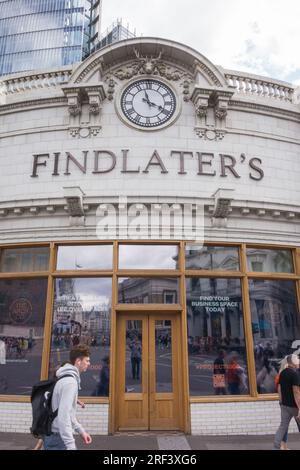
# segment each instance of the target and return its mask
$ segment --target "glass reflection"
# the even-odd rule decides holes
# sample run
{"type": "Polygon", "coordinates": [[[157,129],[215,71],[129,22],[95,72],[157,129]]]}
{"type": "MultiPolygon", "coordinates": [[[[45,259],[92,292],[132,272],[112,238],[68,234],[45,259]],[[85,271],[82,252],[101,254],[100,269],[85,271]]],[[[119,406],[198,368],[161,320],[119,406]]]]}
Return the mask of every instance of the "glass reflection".
{"type": "Polygon", "coordinates": [[[202,395],[235,395],[248,394],[248,379],[243,316],[240,279],[226,279],[192,278],[186,280],[187,301],[188,345],[190,383],[190,392],[191,396],[202,395]]]}
{"type": "Polygon", "coordinates": [[[155,350],[156,372],[156,392],[159,393],[168,392],[172,392],[173,389],[172,384],[172,326],[170,320],[156,320],[155,323],[155,350]]]}
{"type": "Polygon", "coordinates": [[[185,257],[186,269],[210,270],[237,271],[239,270],[239,251],[237,247],[223,247],[209,246],[199,247],[196,245],[187,245],[185,251],[185,257]]]}
{"type": "Polygon", "coordinates": [[[113,245],[74,245],[72,246],[62,246],[58,247],[57,262],[57,270],[97,270],[112,269],[113,249],[113,245]]]}
{"type": "Polygon", "coordinates": [[[119,245],[119,269],[178,269],[178,246],[158,245],[119,245]]]}
{"type": "Polygon", "coordinates": [[[175,304],[179,302],[179,282],[177,278],[118,278],[118,303],[140,303],[147,304],[154,303],[175,304]]]}
{"type": "Polygon", "coordinates": [[[295,283],[292,281],[278,280],[249,280],[250,305],[251,309],[252,325],[252,331],[254,343],[254,351],[256,368],[258,393],[276,393],[275,378],[279,370],[281,361],[285,356],[294,352],[296,348],[293,348],[293,342],[300,339],[299,313],[297,308],[296,291],[295,283]]]}
{"type": "Polygon", "coordinates": [[[25,272],[44,271],[48,270],[49,262],[49,247],[29,247],[27,248],[11,248],[2,250],[0,254],[0,272],[25,272]]]}
{"type": "Polygon", "coordinates": [[[82,382],[80,394],[87,396],[108,396],[109,390],[109,363],[110,341],[111,307],[111,298],[112,282],[110,278],[58,278],[55,283],[53,311],[52,340],[51,344],[49,376],[53,374],[59,365],[68,360],[70,348],[80,343],[89,345],[91,353],[91,366],[87,371],[82,382]]]}
{"type": "Polygon", "coordinates": [[[293,267],[292,252],[289,250],[282,250],[260,249],[252,248],[247,250],[247,262],[249,271],[264,272],[272,272],[293,273],[293,267]]]}
{"type": "MultiPolygon", "coordinates": [[[[74,0],[70,1],[60,0],[1,0],[0,34],[0,75],[39,69],[42,63],[43,68],[59,67],[79,61],[88,52],[87,39],[90,35],[89,31],[90,23],[89,19],[91,3],[89,0],[74,0]]],[[[94,20],[94,27],[97,22],[94,20]]]]}
{"type": "Polygon", "coordinates": [[[32,279],[28,280],[0,280],[0,287],[0,394],[23,395],[30,395],[32,386],[35,382],[40,381],[42,351],[43,347],[44,325],[47,289],[47,279],[32,279]]]}
{"type": "Polygon", "coordinates": [[[143,339],[142,334],[142,320],[126,320],[126,344],[125,367],[125,393],[142,393],[142,343],[143,339]]]}

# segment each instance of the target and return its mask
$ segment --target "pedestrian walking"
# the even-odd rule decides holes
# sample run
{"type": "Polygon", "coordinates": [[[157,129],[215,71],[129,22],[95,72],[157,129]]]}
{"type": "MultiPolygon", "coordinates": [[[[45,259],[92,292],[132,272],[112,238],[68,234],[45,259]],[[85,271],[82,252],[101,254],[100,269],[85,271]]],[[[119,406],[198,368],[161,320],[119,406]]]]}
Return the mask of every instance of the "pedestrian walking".
{"type": "Polygon", "coordinates": [[[299,359],[297,355],[293,354],[286,357],[288,366],[280,373],[278,387],[279,399],[281,411],[281,420],[280,425],[276,433],[274,441],[274,450],[281,450],[281,443],[287,434],[290,422],[293,417],[296,419],[300,419],[300,383],[297,369],[299,369],[299,359]]]}
{"type": "MultiPolygon", "coordinates": [[[[278,392],[279,380],[281,372],[288,367],[287,358],[287,356],[285,356],[285,358],[281,361],[279,371],[275,379],[276,392],[278,392]]],[[[287,431],[282,439],[282,440],[280,448],[282,450],[290,450],[287,445],[288,437],[288,431],[287,431]]],[[[295,418],[295,421],[299,431],[300,433],[300,421],[295,418]]],[[[299,371],[298,369],[298,376],[300,379],[299,371]]]]}
{"type": "Polygon", "coordinates": [[[69,376],[59,380],[55,386],[52,399],[52,410],[54,411],[58,409],[58,413],[52,424],[50,436],[43,435],[44,450],[76,450],[75,440],[73,434],[74,431],[80,434],[85,444],[90,444],[92,440],[91,436],[85,431],[83,427],[76,419],[76,408],[78,397],[78,391],[80,388],[80,374],[86,371],[90,364],[90,353],[87,345],[76,345],[70,352],[70,362],[59,368],[56,374],[57,378],[69,376]]]}

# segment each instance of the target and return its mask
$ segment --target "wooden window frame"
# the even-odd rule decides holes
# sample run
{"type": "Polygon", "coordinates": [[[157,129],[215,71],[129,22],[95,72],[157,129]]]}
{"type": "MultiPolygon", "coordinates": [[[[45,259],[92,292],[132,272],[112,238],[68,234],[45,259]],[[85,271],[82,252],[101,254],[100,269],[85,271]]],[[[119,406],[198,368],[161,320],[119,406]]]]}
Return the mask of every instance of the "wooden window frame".
{"type": "MultiPolygon", "coordinates": [[[[50,251],[49,262],[49,267],[47,271],[9,273],[0,273],[0,279],[18,279],[47,278],[47,290],[43,348],[42,352],[41,379],[48,378],[53,312],[54,283],[56,278],[67,277],[83,278],[88,277],[112,277],[111,330],[111,346],[115,345],[116,339],[116,320],[118,312],[127,311],[151,311],[158,310],[168,312],[181,312],[181,321],[183,360],[184,369],[183,376],[186,399],[184,406],[187,419],[189,414],[188,403],[242,402],[274,400],[278,400],[277,394],[258,395],[256,385],[255,360],[253,353],[253,343],[249,291],[249,279],[292,280],[296,285],[296,299],[298,311],[300,313],[300,247],[285,245],[275,245],[255,243],[247,243],[212,241],[203,243],[204,245],[211,246],[237,247],[239,251],[240,271],[233,271],[185,270],[185,245],[194,243],[187,241],[152,240],[147,241],[129,240],[93,240],[87,241],[79,240],[65,241],[67,240],[31,243],[2,244],[0,250],[7,248],[18,248],[49,247],[50,251]],[[191,277],[209,278],[239,278],[241,282],[245,337],[249,384],[249,395],[241,396],[209,396],[189,397],[188,379],[188,359],[186,305],[186,292],[185,285],[186,279],[191,277]],[[179,278],[179,304],[118,304],[118,277],[163,277],[175,277],[179,278]],[[118,252],[120,244],[125,245],[178,245],[179,269],[155,270],[118,270],[118,252]],[[113,261],[111,270],[56,270],[57,254],[57,246],[70,246],[74,245],[113,245],[113,261]],[[287,249],[292,251],[294,273],[261,273],[248,271],[246,248],[253,248],[265,249],[287,249]]],[[[111,404],[114,399],[115,373],[114,367],[115,353],[115,347],[111,347],[110,354],[111,365],[110,372],[110,398],[83,397],[86,403],[100,403],[111,404]]],[[[26,396],[10,395],[0,395],[0,402],[30,402],[30,398],[26,396]]],[[[113,415],[110,416],[110,423],[114,422],[113,415]]],[[[114,407],[110,407],[112,415],[114,407]]]]}

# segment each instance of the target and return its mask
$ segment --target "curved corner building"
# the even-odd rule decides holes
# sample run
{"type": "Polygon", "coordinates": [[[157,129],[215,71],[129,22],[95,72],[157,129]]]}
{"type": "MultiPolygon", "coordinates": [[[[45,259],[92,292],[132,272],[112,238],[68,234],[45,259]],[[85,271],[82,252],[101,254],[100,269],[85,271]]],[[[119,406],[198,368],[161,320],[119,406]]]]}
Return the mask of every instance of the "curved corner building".
{"type": "Polygon", "coordinates": [[[300,107],[298,90],[288,83],[219,67],[188,46],[159,38],[137,38],[119,42],[96,52],[78,66],[51,69],[38,75],[30,73],[4,77],[0,85],[0,430],[29,432],[31,413],[29,395],[33,383],[52,374],[56,367],[68,358],[69,349],[80,342],[90,345],[92,366],[82,378],[81,394],[88,406],[78,414],[90,433],[106,434],[122,430],[179,430],[196,434],[273,434],[279,422],[279,410],[274,377],[285,354],[299,351],[300,255],[300,107]]]}
{"type": "Polygon", "coordinates": [[[0,0],[0,75],[4,75],[19,72],[44,68],[59,67],[81,61],[89,50],[90,44],[97,35],[97,25],[99,18],[97,4],[101,1],[81,0],[0,0]]]}

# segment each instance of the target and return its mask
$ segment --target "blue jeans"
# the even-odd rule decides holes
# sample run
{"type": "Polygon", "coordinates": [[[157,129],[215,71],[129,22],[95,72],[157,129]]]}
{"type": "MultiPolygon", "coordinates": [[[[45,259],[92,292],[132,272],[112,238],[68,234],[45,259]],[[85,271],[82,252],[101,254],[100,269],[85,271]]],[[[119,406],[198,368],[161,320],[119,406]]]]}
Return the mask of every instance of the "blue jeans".
{"type": "Polygon", "coordinates": [[[59,433],[52,433],[52,434],[48,436],[44,435],[43,437],[44,445],[44,450],[66,450],[66,447],[59,433]]]}

